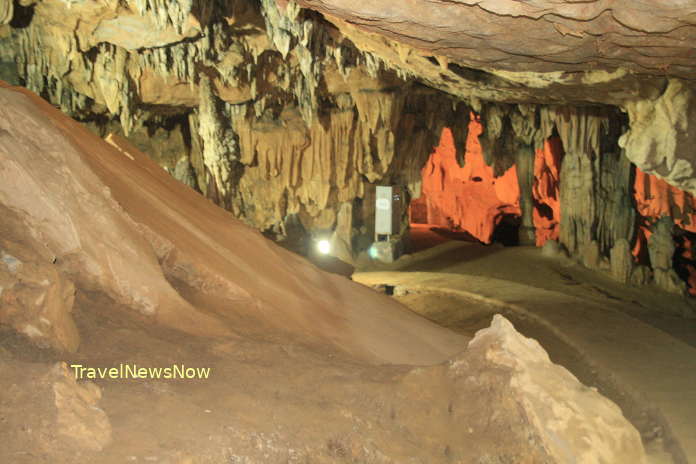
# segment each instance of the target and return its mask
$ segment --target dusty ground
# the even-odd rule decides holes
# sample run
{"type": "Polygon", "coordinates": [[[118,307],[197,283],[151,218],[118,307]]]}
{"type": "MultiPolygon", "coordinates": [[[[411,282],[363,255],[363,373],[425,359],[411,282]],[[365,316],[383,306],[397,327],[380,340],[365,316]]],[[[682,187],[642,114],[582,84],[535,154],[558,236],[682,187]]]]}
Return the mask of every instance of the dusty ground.
{"type": "MultiPolygon", "coordinates": [[[[526,430],[526,422],[514,423],[501,411],[515,407],[515,402],[482,379],[495,378],[505,372],[465,370],[467,378],[476,379],[474,390],[462,390],[441,380],[444,367],[416,369],[406,366],[371,366],[337,351],[309,349],[300,344],[270,342],[248,338],[211,343],[209,338],[195,337],[154,325],[120,310],[100,295],[82,293],[76,304],[76,319],[83,338],[80,350],[72,356],[38,349],[8,329],[0,329],[0,434],[4,442],[0,450],[0,462],[17,464],[54,463],[156,463],[187,464],[210,463],[352,463],[547,462],[533,436],[515,437],[526,430]],[[116,366],[120,363],[136,363],[143,366],[164,366],[174,363],[211,368],[210,379],[198,380],[93,380],[102,389],[99,405],[110,421],[112,440],[101,451],[75,447],[56,431],[55,418],[46,412],[51,410],[51,385],[44,380],[48,366],[57,361],[101,367],[116,366]],[[464,430],[458,424],[479,424],[482,417],[487,426],[464,430]]],[[[88,431],[80,430],[81,440],[88,431]]]]}
{"type": "MultiPolygon", "coordinates": [[[[391,264],[369,263],[363,262],[359,268],[367,276],[376,270],[381,275],[395,275],[393,283],[399,283],[399,273],[436,273],[441,276],[449,274],[455,276],[475,276],[522,284],[521,288],[543,289],[581,299],[589,305],[609,308],[641,321],[682,343],[696,348],[696,321],[693,317],[694,302],[666,294],[655,289],[626,287],[601,274],[588,270],[569,261],[552,260],[542,257],[539,249],[524,247],[485,246],[475,243],[463,236],[433,232],[426,227],[418,227],[412,233],[412,249],[416,251],[391,264]]],[[[625,414],[641,432],[652,462],[688,462],[681,459],[695,459],[696,456],[672,456],[663,449],[670,448],[664,436],[659,417],[656,417],[653,404],[637,401],[629,394],[636,386],[617,383],[615,378],[602,378],[589,363],[585,353],[579,352],[555,334],[523,314],[461,295],[421,291],[399,295],[393,297],[430,320],[468,336],[490,323],[493,313],[504,313],[524,335],[538,339],[549,353],[552,360],[568,368],[585,384],[595,386],[604,394],[621,406],[625,414]]],[[[505,300],[532,308],[536,305],[532,293],[509,294],[509,288],[505,300]]],[[[652,379],[649,375],[642,378],[651,381],[683,386],[686,391],[696,392],[696,387],[681,384],[692,380],[679,376],[667,379],[652,379]]],[[[690,357],[679,359],[679,352],[675,351],[674,365],[691,366],[690,370],[696,369],[696,361],[690,357]]],[[[676,408],[688,399],[675,394],[672,405],[676,408]]],[[[691,427],[696,438],[696,418],[686,427],[691,427]]],[[[466,288],[461,279],[456,284],[453,279],[452,286],[466,288]]],[[[630,364],[631,352],[626,352],[626,363],[630,364]]],[[[642,343],[649,345],[656,342],[646,338],[642,343]]],[[[437,284],[446,286],[446,276],[437,284]]],[[[370,279],[359,274],[355,280],[370,279]]]]}

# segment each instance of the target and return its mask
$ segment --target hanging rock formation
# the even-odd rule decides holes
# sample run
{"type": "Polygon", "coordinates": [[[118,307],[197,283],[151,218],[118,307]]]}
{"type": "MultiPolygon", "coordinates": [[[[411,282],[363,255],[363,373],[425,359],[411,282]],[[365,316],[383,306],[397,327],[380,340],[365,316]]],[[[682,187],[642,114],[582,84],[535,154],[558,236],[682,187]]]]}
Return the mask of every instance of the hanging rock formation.
{"type": "Polygon", "coordinates": [[[638,100],[625,104],[632,126],[621,138],[620,142],[630,160],[647,173],[656,175],[674,186],[692,193],[696,193],[696,161],[686,154],[696,145],[696,133],[692,127],[696,122],[696,103],[692,89],[680,80],[671,79],[662,95],[653,100],[638,100]]]}

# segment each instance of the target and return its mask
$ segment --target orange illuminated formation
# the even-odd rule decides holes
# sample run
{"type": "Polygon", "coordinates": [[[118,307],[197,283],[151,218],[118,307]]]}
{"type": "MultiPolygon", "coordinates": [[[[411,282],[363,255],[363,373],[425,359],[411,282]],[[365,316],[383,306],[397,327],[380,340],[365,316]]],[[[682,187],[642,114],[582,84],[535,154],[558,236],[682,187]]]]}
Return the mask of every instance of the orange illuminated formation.
{"type": "Polygon", "coordinates": [[[478,138],[482,131],[481,123],[472,115],[467,141],[464,167],[460,167],[456,160],[456,152],[452,132],[448,127],[443,130],[439,146],[435,149],[422,171],[423,184],[421,197],[417,202],[426,205],[428,223],[453,230],[465,231],[484,243],[490,243],[495,227],[505,214],[520,215],[519,198],[519,190],[516,171],[514,167],[505,172],[503,176],[495,178],[492,167],[486,165],[478,138]]]}
{"type": "MultiPolygon", "coordinates": [[[[644,260],[647,255],[647,246],[651,233],[649,228],[656,220],[663,216],[672,216],[676,227],[686,232],[696,233],[696,201],[692,194],[679,189],[652,175],[647,174],[636,167],[636,172],[634,188],[637,211],[641,217],[641,222],[638,227],[636,240],[633,252],[636,257],[644,260]]],[[[688,274],[687,281],[690,293],[696,296],[696,266],[687,262],[694,261],[693,245],[694,239],[685,234],[676,240],[677,252],[686,261],[683,265],[684,269],[688,274]]]]}
{"type": "MultiPolygon", "coordinates": [[[[412,219],[417,209],[422,222],[449,229],[465,231],[484,243],[490,243],[496,226],[505,215],[520,216],[519,191],[516,168],[512,167],[501,176],[495,179],[492,167],[486,165],[478,138],[482,131],[481,122],[472,114],[466,146],[464,168],[457,164],[453,134],[448,127],[443,130],[440,143],[430,157],[422,171],[423,185],[421,197],[412,202],[412,219]]],[[[558,239],[560,213],[559,180],[560,165],[563,151],[560,139],[551,137],[536,153],[534,170],[535,178],[533,190],[534,204],[534,222],[537,238],[537,245],[541,246],[547,239],[558,239]]]]}
{"type": "Polygon", "coordinates": [[[533,196],[535,205],[534,212],[534,223],[536,230],[536,246],[542,246],[548,239],[557,240],[559,235],[560,201],[559,183],[561,162],[563,151],[561,140],[555,136],[545,142],[543,148],[536,150],[534,169],[534,175],[533,196]]]}

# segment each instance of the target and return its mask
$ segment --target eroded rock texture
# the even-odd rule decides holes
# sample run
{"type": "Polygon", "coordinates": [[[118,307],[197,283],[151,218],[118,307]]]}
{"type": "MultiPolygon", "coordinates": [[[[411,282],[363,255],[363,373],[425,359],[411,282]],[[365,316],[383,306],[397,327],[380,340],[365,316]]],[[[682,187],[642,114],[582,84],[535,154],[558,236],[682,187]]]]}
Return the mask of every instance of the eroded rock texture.
{"type": "MultiPolygon", "coordinates": [[[[497,408],[515,413],[502,415],[494,413],[485,419],[488,424],[482,431],[474,424],[467,430],[477,444],[467,451],[452,444],[452,452],[466,463],[483,458],[495,462],[505,456],[510,460],[518,462],[645,462],[639,435],[626,424],[617,407],[593,390],[580,385],[571,373],[560,366],[552,364],[543,348],[534,340],[526,338],[517,333],[511,323],[501,316],[496,314],[490,327],[479,331],[470,343],[466,353],[445,365],[416,369],[406,375],[401,388],[396,391],[397,397],[405,397],[418,391],[423,395],[421,402],[416,402],[413,407],[430,408],[435,415],[440,409],[450,411],[451,419],[455,421],[471,412],[481,414],[466,398],[496,398],[497,408]],[[461,393],[455,397],[440,396],[440,392],[451,387],[461,393]],[[518,447],[521,442],[532,444],[531,448],[524,452],[518,447]],[[507,430],[507,433],[493,435],[483,430],[507,430]],[[580,402],[591,407],[580,409],[572,406],[580,402]],[[498,452],[483,451],[490,446],[498,452]]],[[[415,410],[409,408],[402,412],[408,419],[415,416],[415,410]]],[[[442,437],[449,433],[442,428],[442,437]]],[[[422,422],[414,420],[408,423],[416,424],[422,422]]],[[[425,433],[424,429],[415,435],[425,433]]]]}
{"type": "Polygon", "coordinates": [[[71,314],[73,307],[75,292],[74,284],[59,268],[55,263],[55,257],[36,235],[26,234],[26,227],[20,216],[4,206],[0,206],[0,213],[3,219],[0,225],[0,323],[9,325],[32,340],[39,345],[65,351],[75,351],[79,343],[79,336],[71,314]]]}
{"type": "Polygon", "coordinates": [[[197,4],[193,2],[111,2],[67,4],[50,0],[31,6],[31,19],[25,27],[6,29],[2,59],[16,61],[24,83],[31,89],[47,97],[70,114],[86,118],[103,135],[118,129],[108,120],[117,118],[122,131],[172,173],[258,228],[284,237],[289,220],[311,230],[333,229],[340,204],[364,198],[366,190],[377,182],[409,184],[417,196],[420,169],[445,124],[457,128],[466,127],[468,108],[435,91],[405,80],[402,72],[385,65],[377,55],[359,51],[348,39],[317,16],[292,4],[279,9],[274,1],[197,4]],[[137,30],[148,30],[148,34],[132,34],[137,30]]]}

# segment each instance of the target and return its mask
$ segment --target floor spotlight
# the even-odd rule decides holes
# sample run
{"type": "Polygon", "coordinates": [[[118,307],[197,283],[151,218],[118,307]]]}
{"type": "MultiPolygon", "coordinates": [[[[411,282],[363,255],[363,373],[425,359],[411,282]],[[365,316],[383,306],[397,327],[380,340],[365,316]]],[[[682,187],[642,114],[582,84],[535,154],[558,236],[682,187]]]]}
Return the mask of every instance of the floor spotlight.
{"type": "Polygon", "coordinates": [[[317,245],[318,249],[319,252],[324,255],[328,255],[330,253],[331,249],[331,245],[329,241],[324,239],[325,240],[320,240],[317,245]]]}

